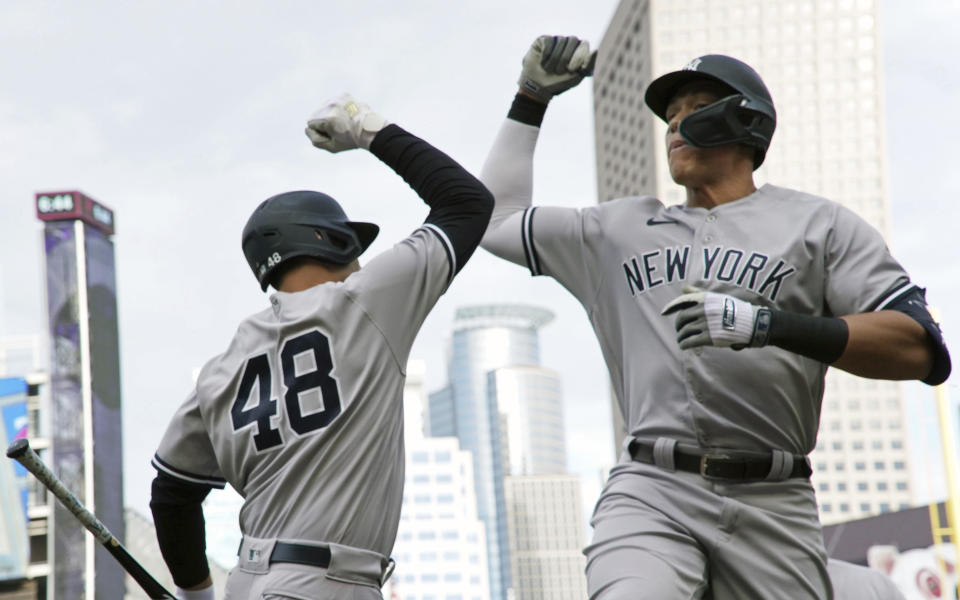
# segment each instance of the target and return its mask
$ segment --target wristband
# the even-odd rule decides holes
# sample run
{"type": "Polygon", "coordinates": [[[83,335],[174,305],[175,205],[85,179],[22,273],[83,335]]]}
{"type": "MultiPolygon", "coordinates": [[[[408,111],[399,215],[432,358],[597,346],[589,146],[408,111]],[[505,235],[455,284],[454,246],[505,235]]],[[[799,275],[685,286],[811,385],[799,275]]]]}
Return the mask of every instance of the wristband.
{"type": "Polygon", "coordinates": [[[539,127],[541,125],[547,109],[547,104],[536,100],[524,94],[517,93],[514,99],[508,114],[508,118],[530,126],[539,127]]]}

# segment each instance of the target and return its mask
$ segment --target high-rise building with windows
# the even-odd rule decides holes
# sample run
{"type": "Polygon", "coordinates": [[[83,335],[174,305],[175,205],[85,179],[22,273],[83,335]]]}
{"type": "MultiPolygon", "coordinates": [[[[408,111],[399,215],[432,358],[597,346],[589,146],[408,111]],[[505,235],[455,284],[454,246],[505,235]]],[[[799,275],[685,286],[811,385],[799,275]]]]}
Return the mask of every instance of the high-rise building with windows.
{"type": "Polygon", "coordinates": [[[566,474],[562,401],[559,377],[555,372],[540,366],[538,329],[554,318],[546,309],[516,305],[485,305],[460,308],[456,311],[449,351],[448,386],[430,396],[429,435],[456,435],[462,447],[473,452],[479,516],[485,522],[491,575],[491,598],[499,600],[512,596],[520,600],[545,597],[562,598],[567,596],[543,596],[537,584],[537,574],[557,567],[567,573],[568,592],[582,598],[586,592],[573,583],[583,579],[581,504],[579,498],[579,480],[566,474]],[[576,496],[560,495],[541,507],[541,517],[554,523],[572,521],[576,527],[554,531],[545,537],[545,530],[530,527],[514,528],[508,525],[526,520],[526,507],[558,486],[572,486],[576,496]],[[510,553],[511,547],[521,549],[524,569],[518,569],[518,559],[510,553]]]}
{"type": "Polygon", "coordinates": [[[536,307],[513,305],[484,305],[459,308],[455,314],[452,338],[448,349],[447,386],[429,396],[429,423],[428,432],[430,436],[452,436],[458,438],[462,449],[470,451],[473,456],[478,515],[485,525],[492,600],[505,600],[511,587],[509,551],[503,483],[507,467],[500,413],[496,403],[496,395],[488,393],[489,374],[500,368],[516,365],[539,365],[538,328],[552,320],[552,313],[536,307]]]}
{"type": "Polygon", "coordinates": [[[404,494],[396,542],[393,551],[396,568],[384,591],[384,597],[390,600],[486,600],[490,598],[484,525],[477,515],[477,500],[474,491],[473,462],[471,453],[460,449],[458,439],[451,437],[426,438],[423,434],[423,413],[427,398],[424,390],[425,364],[421,361],[409,361],[404,396],[405,442],[406,453],[404,494]]]}
{"type": "MultiPolygon", "coordinates": [[[[601,57],[593,80],[599,201],[635,194],[654,194],[668,204],[683,202],[683,191],[669,176],[663,143],[665,127],[645,106],[642,93],[654,76],[680,68],[697,56],[714,52],[744,59],[760,73],[772,94],[778,112],[778,126],[764,164],[756,173],[757,184],[767,181],[830,198],[852,209],[886,236],[891,225],[886,176],[886,138],[878,0],[731,0],[720,3],[701,0],[623,0],[618,6],[599,48],[601,57]]],[[[862,379],[831,369],[827,377],[818,446],[811,456],[822,519],[827,523],[903,508],[913,502],[905,416],[900,386],[896,383],[862,379]]],[[[621,421],[613,425],[618,442],[624,433],[621,421]]]]}
{"type": "Polygon", "coordinates": [[[584,537],[579,476],[567,474],[508,476],[505,481],[505,501],[507,509],[508,533],[513,587],[517,600],[581,600],[587,597],[585,570],[585,558],[582,552],[584,537]]]}

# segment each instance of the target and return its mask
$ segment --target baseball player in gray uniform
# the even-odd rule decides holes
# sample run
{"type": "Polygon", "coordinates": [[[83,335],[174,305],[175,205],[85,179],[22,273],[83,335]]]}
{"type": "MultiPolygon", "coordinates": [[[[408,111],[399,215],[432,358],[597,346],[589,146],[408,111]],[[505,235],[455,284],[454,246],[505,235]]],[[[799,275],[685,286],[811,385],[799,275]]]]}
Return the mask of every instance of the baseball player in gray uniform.
{"type": "Polygon", "coordinates": [[[364,147],[403,177],[431,208],[422,227],[360,268],[357,258],[379,233],[377,225],[348,220],[339,204],[327,195],[307,190],[271,196],[256,208],[243,230],[241,247],[262,289],[275,288],[268,308],[242,321],[225,352],[209,361],[200,372],[195,388],[175,414],[152,461],[158,473],[153,483],[151,505],[160,546],[182,598],[213,598],[205,552],[202,501],[211,488],[222,488],[228,482],[245,498],[238,522],[243,535],[238,564],[228,576],[227,599],[381,599],[380,588],[392,568],[390,555],[398,526],[404,476],[402,391],[408,354],[424,318],[478,245],[492,210],[492,197],[480,182],[443,153],[345,95],[323,107],[308,123],[307,135],[315,146],[334,152],[364,147]]]}
{"type": "Polygon", "coordinates": [[[586,550],[589,597],[604,600],[649,598],[659,600],[701,598],[709,591],[714,600],[833,598],[807,454],[814,449],[826,370],[830,365],[862,376],[943,382],[951,364],[939,330],[925,307],[924,294],[891,256],[878,232],[838,203],[774,185],[754,186],[753,171],[762,163],[775,126],[774,104],[758,73],[737,59],[716,55],[697,57],[685,69],[659,76],[646,90],[645,104],[668,124],[665,147],[673,180],[686,189],[686,203],[669,207],[650,196],[628,197],[581,209],[531,205],[533,156],[543,115],[551,97],[579,83],[592,66],[589,45],[573,37],[541,36],[523,58],[518,93],[488,155],[481,177],[497,202],[482,247],[539,275],[552,276],[581,302],[595,330],[629,434],[618,464],[613,468],[593,514],[593,538],[586,550]]]}

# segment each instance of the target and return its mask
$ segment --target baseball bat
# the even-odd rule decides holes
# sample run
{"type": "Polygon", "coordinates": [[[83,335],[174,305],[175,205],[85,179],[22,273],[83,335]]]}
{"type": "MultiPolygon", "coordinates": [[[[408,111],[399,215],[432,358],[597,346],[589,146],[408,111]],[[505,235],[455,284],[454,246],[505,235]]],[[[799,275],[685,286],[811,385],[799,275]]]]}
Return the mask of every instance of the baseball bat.
{"type": "Polygon", "coordinates": [[[102,522],[80,502],[74,494],[70,492],[60,480],[42,461],[29,444],[28,439],[20,439],[15,441],[7,448],[6,455],[20,463],[57,497],[60,501],[106,549],[134,579],[148,595],[152,599],[175,600],[175,596],[171,594],[134,559],[120,542],[116,539],[102,522]]]}

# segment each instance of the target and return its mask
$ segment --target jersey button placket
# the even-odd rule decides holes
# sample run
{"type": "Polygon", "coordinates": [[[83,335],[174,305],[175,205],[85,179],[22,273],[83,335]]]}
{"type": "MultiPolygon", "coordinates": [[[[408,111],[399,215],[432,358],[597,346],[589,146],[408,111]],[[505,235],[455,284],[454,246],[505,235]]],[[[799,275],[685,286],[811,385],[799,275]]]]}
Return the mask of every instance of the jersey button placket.
{"type": "MultiPolygon", "coordinates": [[[[714,224],[717,220],[716,214],[708,214],[705,218],[705,222],[710,225],[714,224]]],[[[703,243],[707,244],[714,241],[714,235],[707,233],[703,238],[703,243]]]]}

